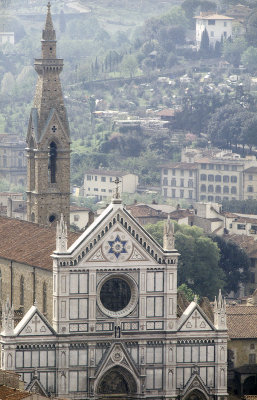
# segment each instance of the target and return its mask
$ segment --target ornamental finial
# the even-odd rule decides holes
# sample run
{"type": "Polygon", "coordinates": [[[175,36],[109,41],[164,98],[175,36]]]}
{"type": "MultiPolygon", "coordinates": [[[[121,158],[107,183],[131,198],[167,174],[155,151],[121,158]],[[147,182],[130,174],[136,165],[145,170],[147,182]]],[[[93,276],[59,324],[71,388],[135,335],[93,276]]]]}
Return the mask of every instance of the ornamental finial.
{"type": "Polygon", "coordinates": [[[119,180],[119,176],[118,178],[117,176],[114,182],[116,186],[114,196],[115,199],[120,199],[119,184],[122,182],[119,180]]]}

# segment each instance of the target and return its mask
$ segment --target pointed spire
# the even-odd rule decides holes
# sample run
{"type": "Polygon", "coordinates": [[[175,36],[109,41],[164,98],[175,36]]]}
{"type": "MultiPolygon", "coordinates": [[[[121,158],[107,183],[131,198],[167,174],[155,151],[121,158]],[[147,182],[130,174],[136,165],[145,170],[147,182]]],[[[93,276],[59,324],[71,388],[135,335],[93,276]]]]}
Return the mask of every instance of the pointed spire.
{"type": "Polygon", "coordinates": [[[56,251],[62,253],[67,251],[67,225],[65,221],[64,222],[63,214],[61,214],[61,218],[60,221],[57,222],[56,239],[56,251]]]}
{"type": "Polygon", "coordinates": [[[55,41],[56,39],[55,30],[54,30],[52,18],[51,13],[51,6],[50,2],[48,2],[47,7],[48,8],[47,13],[45,25],[45,27],[43,31],[42,38],[45,41],[55,41]]]}
{"type": "Polygon", "coordinates": [[[164,225],[163,244],[163,249],[167,251],[174,250],[174,225],[172,221],[171,223],[170,216],[169,214],[168,217],[168,218],[164,225]]]}
{"type": "Polygon", "coordinates": [[[12,335],[14,330],[14,314],[13,305],[12,307],[9,298],[7,298],[6,302],[2,307],[2,334],[8,335],[12,335]]]}
{"type": "Polygon", "coordinates": [[[215,296],[214,307],[214,324],[217,329],[221,329],[223,330],[227,329],[226,312],[226,302],[221,293],[221,289],[219,290],[218,301],[215,296]]]}

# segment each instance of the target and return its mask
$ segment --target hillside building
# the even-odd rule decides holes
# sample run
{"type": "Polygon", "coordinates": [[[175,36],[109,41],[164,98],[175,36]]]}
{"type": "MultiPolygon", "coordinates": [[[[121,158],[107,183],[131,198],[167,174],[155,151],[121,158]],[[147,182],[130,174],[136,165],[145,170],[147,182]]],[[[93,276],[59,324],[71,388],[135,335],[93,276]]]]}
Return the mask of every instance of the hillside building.
{"type": "Polygon", "coordinates": [[[12,184],[19,186],[26,186],[26,160],[25,153],[26,143],[17,136],[10,134],[0,134],[0,179],[5,179],[12,184]]]}
{"type": "Polygon", "coordinates": [[[214,49],[216,42],[220,42],[227,39],[227,38],[232,37],[232,22],[234,18],[223,15],[216,14],[200,13],[200,15],[195,17],[196,21],[196,42],[197,48],[199,51],[203,32],[204,32],[206,28],[209,38],[209,42],[214,49]]]}

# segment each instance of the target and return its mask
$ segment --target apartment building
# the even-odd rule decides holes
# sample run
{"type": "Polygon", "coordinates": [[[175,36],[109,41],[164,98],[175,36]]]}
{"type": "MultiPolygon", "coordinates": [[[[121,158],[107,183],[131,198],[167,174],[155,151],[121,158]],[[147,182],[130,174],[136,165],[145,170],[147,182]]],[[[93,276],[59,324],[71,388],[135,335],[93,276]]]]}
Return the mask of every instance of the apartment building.
{"type": "Polygon", "coordinates": [[[190,202],[199,201],[220,203],[224,200],[241,200],[249,198],[256,198],[257,190],[257,162],[255,157],[242,158],[237,154],[227,151],[223,151],[212,149],[203,150],[193,149],[187,150],[182,153],[182,162],[166,164],[162,166],[161,178],[162,196],[179,200],[184,199],[190,202]]]}
{"type": "Polygon", "coordinates": [[[135,193],[138,185],[138,176],[127,172],[116,171],[112,170],[98,169],[99,170],[90,170],[85,174],[84,181],[83,192],[84,196],[93,196],[97,198],[97,200],[105,200],[113,194],[115,187],[114,180],[119,177],[120,185],[119,183],[120,193],[135,193]]]}

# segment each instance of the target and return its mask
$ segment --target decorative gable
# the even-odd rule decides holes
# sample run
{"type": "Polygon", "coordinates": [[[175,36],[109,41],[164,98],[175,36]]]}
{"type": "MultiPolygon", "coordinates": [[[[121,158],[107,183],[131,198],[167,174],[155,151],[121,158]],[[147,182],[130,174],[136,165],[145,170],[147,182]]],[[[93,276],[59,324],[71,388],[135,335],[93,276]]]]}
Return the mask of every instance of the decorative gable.
{"type": "Polygon", "coordinates": [[[56,136],[59,143],[61,141],[65,142],[69,142],[69,138],[67,134],[67,130],[65,129],[64,128],[60,118],[56,110],[55,109],[51,109],[47,120],[44,127],[43,127],[41,135],[39,139],[39,141],[43,143],[43,137],[45,139],[44,140],[48,140],[50,137],[52,141],[56,136]]]}
{"type": "Polygon", "coordinates": [[[32,306],[31,308],[16,327],[14,331],[14,334],[18,336],[38,336],[53,335],[54,333],[53,329],[43,315],[39,312],[35,306],[32,306]]]}
{"type": "Polygon", "coordinates": [[[206,315],[202,312],[199,306],[194,302],[192,302],[182,315],[180,319],[180,326],[179,330],[182,331],[210,331],[215,330],[214,326],[212,324],[208,319],[206,315]]]}

